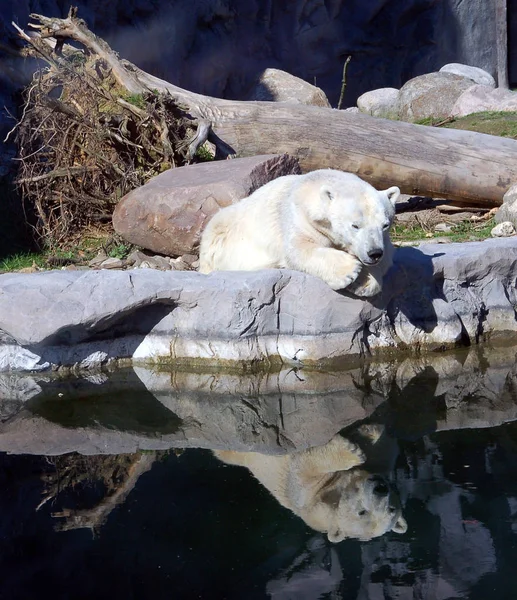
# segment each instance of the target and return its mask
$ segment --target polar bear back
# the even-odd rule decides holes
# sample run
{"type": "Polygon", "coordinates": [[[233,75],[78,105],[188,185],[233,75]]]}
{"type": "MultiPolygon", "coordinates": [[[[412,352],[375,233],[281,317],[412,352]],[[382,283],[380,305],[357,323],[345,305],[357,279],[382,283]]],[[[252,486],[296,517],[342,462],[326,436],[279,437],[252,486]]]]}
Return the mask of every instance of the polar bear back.
{"type": "Polygon", "coordinates": [[[286,266],[279,258],[283,255],[280,227],[279,205],[288,194],[298,175],[288,175],[276,179],[259,188],[248,197],[235,204],[224,208],[214,215],[203,232],[200,249],[200,273],[208,273],[215,270],[256,270],[266,268],[282,268],[286,266]]]}

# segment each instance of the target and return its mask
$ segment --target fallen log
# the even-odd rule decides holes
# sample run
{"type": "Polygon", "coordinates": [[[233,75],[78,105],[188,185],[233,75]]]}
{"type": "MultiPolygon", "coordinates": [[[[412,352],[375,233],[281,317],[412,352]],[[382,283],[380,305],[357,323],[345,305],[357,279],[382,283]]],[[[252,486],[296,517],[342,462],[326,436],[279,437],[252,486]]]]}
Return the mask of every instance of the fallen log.
{"type": "Polygon", "coordinates": [[[403,193],[467,201],[471,204],[492,207],[501,205],[504,194],[513,182],[517,182],[517,141],[475,132],[431,127],[371,117],[367,115],[319,107],[265,102],[246,102],[222,100],[191,93],[138,71],[137,77],[140,81],[170,92],[177,101],[188,105],[190,110],[196,117],[211,121],[213,132],[231,147],[238,156],[246,156],[271,153],[288,153],[298,159],[304,171],[328,167],[353,172],[380,189],[397,184],[403,193]]]}
{"type": "Polygon", "coordinates": [[[50,19],[37,15],[30,15],[41,23],[33,27],[39,28],[41,38],[55,37],[61,49],[64,37],[79,42],[109,65],[122,85],[129,80],[128,89],[148,89],[168,92],[195,120],[212,126],[208,139],[217,145],[220,153],[244,156],[285,152],[298,158],[304,171],[328,167],[354,172],[380,189],[396,184],[405,193],[467,201],[472,204],[491,207],[500,205],[504,194],[512,183],[517,182],[517,141],[473,132],[429,127],[371,117],[366,115],[319,107],[266,102],[247,102],[218,99],[193,93],[157,78],[116,57],[107,44],[103,43],[71,12],[67,19],[50,19]]]}

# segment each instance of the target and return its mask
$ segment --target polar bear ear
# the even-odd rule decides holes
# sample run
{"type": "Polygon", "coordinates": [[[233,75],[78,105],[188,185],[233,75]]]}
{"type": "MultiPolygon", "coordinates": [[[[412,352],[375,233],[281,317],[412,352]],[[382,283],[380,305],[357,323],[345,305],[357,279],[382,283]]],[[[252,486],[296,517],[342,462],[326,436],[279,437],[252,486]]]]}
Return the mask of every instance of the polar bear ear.
{"type": "Polygon", "coordinates": [[[392,530],[396,533],[402,534],[406,532],[408,528],[407,521],[401,516],[400,516],[393,527],[392,526],[392,530]]]}
{"type": "Polygon", "coordinates": [[[334,194],[330,187],[326,185],[323,185],[320,189],[320,196],[321,200],[325,203],[324,206],[328,205],[334,198],[334,194]]]}
{"type": "Polygon", "coordinates": [[[400,195],[400,190],[398,187],[394,186],[383,191],[394,206],[396,202],[400,195]]]}

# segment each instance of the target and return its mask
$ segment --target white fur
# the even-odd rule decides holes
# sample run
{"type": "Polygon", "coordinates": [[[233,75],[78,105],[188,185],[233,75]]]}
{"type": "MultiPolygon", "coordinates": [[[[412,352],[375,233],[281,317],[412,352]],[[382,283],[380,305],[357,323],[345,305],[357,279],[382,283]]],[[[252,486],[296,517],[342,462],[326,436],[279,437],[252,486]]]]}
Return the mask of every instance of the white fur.
{"type": "Polygon", "coordinates": [[[394,204],[400,192],[396,186],[380,192],[354,174],[323,168],[304,175],[290,175],[277,178],[258,189],[248,197],[216,213],[203,232],[200,250],[200,272],[207,273],[216,270],[255,270],[267,268],[285,268],[299,270],[319,277],[335,290],[346,288],[360,296],[372,296],[382,291],[382,278],[392,264],[393,247],[389,238],[389,231],[394,215],[394,204]],[[368,253],[381,252],[383,257],[378,261],[368,253]]]}
{"type": "Polygon", "coordinates": [[[382,427],[366,425],[356,431],[357,444],[339,435],[335,436],[326,445],[283,456],[264,455],[252,452],[214,451],[215,455],[224,462],[247,467],[281,504],[303,519],[312,528],[327,535],[330,542],[339,542],[349,537],[366,541],[390,531],[403,534],[407,529],[407,524],[402,514],[398,496],[383,477],[384,469],[378,465],[391,462],[382,427]],[[374,466],[374,470],[367,468],[370,460],[374,466]]]}

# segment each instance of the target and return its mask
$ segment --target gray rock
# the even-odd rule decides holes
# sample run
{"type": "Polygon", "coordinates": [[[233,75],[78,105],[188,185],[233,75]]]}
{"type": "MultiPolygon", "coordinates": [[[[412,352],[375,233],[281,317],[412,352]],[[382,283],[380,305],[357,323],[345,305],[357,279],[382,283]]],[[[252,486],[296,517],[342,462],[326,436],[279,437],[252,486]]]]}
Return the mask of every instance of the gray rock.
{"type": "Polygon", "coordinates": [[[171,260],[167,258],[162,256],[148,256],[138,265],[142,268],[145,262],[146,268],[150,268],[162,270],[171,270],[172,268],[170,261],[171,260]]]}
{"type": "Polygon", "coordinates": [[[323,107],[330,107],[330,104],[324,92],[319,88],[307,82],[284,71],[272,68],[268,68],[263,71],[246,99],[250,101],[267,101],[284,102],[294,104],[301,104],[318,106],[323,107]]]}
{"type": "Polygon", "coordinates": [[[357,106],[361,112],[377,117],[383,118],[394,119],[398,117],[398,107],[399,90],[394,88],[383,88],[367,92],[359,97],[357,101],[357,106]]]}
{"type": "Polygon", "coordinates": [[[134,251],[130,253],[126,260],[127,260],[128,265],[132,266],[136,268],[144,261],[146,261],[149,257],[148,255],[138,250],[134,250],[134,251]]]}
{"type": "Polygon", "coordinates": [[[120,269],[126,266],[126,261],[117,258],[111,257],[102,261],[98,266],[102,269],[120,269]]]}
{"type": "Polygon", "coordinates": [[[100,250],[98,254],[94,258],[89,261],[88,266],[94,268],[99,268],[100,266],[108,257],[105,251],[104,250],[100,250]]]}
{"type": "Polygon", "coordinates": [[[170,263],[173,270],[180,271],[190,270],[189,269],[189,264],[183,261],[181,257],[179,257],[175,259],[171,259],[170,263]]]}
{"type": "Polygon", "coordinates": [[[517,230],[517,185],[513,184],[503,196],[503,202],[495,214],[495,219],[496,223],[502,223],[506,221],[511,221],[517,230]]]}
{"type": "Polygon", "coordinates": [[[511,221],[502,221],[492,229],[491,232],[492,237],[509,237],[515,235],[516,231],[515,227],[511,221]]]}
{"type": "Polygon", "coordinates": [[[410,80],[399,90],[398,113],[401,120],[411,122],[431,117],[440,118],[447,118],[460,95],[473,85],[472,80],[449,73],[429,73],[410,80]]]}
{"type": "Polygon", "coordinates": [[[261,361],[265,365],[275,361],[296,365],[309,364],[348,355],[362,355],[397,348],[432,349],[474,343],[491,336],[514,336],[517,331],[514,308],[517,303],[517,292],[513,283],[517,278],[517,239],[493,239],[488,241],[445,245],[423,244],[418,248],[400,248],[396,250],[394,267],[389,273],[383,294],[369,301],[333,291],[319,278],[288,270],[268,270],[253,272],[216,272],[206,276],[195,272],[163,272],[147,269],[124,271],[51,272],[0,275],[0,328],[5,334],[0,345],[0,366],[2,370],[30,370],[61,366],[92,368],[122,358],[136,362],[168,361],[174,364],[206,364],[231,365],[261,361]]]}
{"type": "Polygon", "coordinates": [[[296,159],[285,155],[267,155],[198,164],[171,169],[153,178],[143,186],[129,193],[120,200],[113,214],[113,224],[116,231],[129,242],[157,253],[174,256],[190,253],[199,245],[201,231],[211,217],[221,208],[229,205],[247,196],[259,187],[281,175],[300,173],[300,168],[296,159]]]}
{"type": "Polygon", "coordinates": [[[492,75],[483,69],[458,63],[450,63],[443,66],[438,72],[445,72],[450,73],[471,79],[474,83],[487,86],[491,88],[496,88],[496,83],[492,75]]]}
{"type": "Polygon", "coordinates": [[[460,95],[455,102],[450,111],[450,116],[460,117],[479,112],[488,111],[517,111],[517,93],[501,88],[492,89],[482,85],[476,85],[469,88],[460,95]]]}
{"type": "Polygon", "coordinates": [[[181,260],[188,265],[191,266],[196,262],[198,261],[199,257],[198,255],[192,254],[186,254],[181,256],[181,260]]]}

